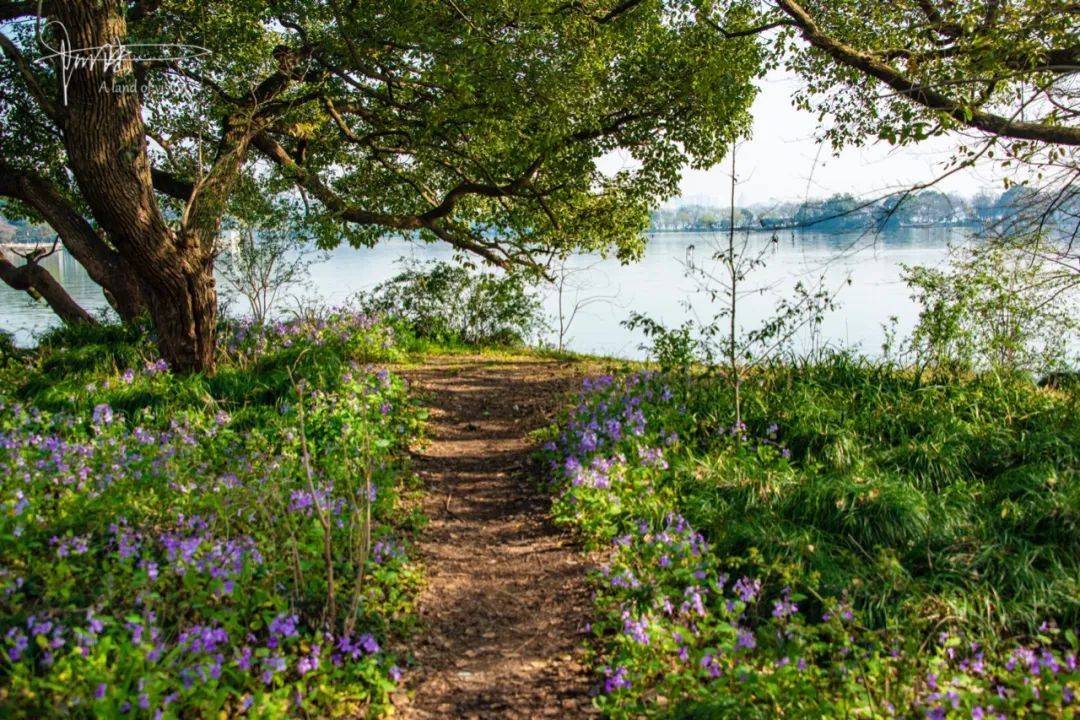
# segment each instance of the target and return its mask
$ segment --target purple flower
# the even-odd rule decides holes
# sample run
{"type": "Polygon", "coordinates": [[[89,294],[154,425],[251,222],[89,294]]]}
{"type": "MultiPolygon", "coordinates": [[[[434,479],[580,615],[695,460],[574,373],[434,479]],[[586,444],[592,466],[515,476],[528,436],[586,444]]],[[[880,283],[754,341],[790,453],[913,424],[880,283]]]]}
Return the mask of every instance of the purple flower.
{"type": "Polygon", "coordinates": [[[733,589],[741,601],[748,603],[754,601],[761,589],[762,584],[760,580],[747,578],[745,576],[736,581],[733,589]]]}
{"type": "Polygon", "coordinates": [[[358,641],[358,644],[363,650],[369,654],[379,653],[380,647],[378,643],[372,635],[368,633],[360,634],[358,641]]]}
{"type": "Polygon", "coordinates": [[[381,649],[375,638],[369,633],[362,634],[354,641],[351,635],[343,635],[338,637],[336,646],[338,651],[343,655],[349,655],[353,660],[357,659],[364,653],[371,654],[378,653],[381,649]]]}
{"type": "Polygon", "coordinates": [[[784,620],[790,617],[798,612],[798,607],[796,603],[791,600],[789,593],[786,590],[784,594],[780,599],[774,601],[772,616],[779,619],[784,620]]]}
{"type": "Polygon", "coordinates": [[[12,627],[7,631],[6,638],[12,641],[12,645],[7,651],[9,659],[13,662],[19,661],[23,653],[29,646],[29,640],[28,636],[16,628],[12,627]]]}
{"type": "Polygon", "coordinates": [[[304,675],[318,668],[319,664],[319,653],[320,647],[317,645],[313,645],[310,654],[300,658],[297,663],[297,670],[300,675],[304,675]]]}
{"type": "Polygon", "coordinates": [[[210,654],[215,652],[219,646],[227,644],[229,639],[227,632],[223,628],[217,627],[196,625],[180,633],[177,644],[189,654],[196,654],[203,653],[210,654]]]}
{"type": "Polygon", "coordinates": [[[106,425],[111,424],[114,418],[112,408],[107,404],[103,403],[98,405],[93,409],[92,420],[95,425],[106,425]]]}
{"type": "Polygon", "coordinates": [[[648,625],[648,621],[644,619],[634,620],[628,611],[624,611],[623,616],[623,633],[631,637],[636,642],[642,645],[649,645],[649,637],[647,633],[648,625]]]}
{"type": "Polygon", "coordinates": [[[607,677],[604,684],[604,693],[609,694],[620,689],[630,688],[632,684],[627,677],[628,671],[624,666],[619,666],[613,671],[609,668],[605,668],[605,673],[607,677]]]}
{"type": "Polygon", "coordinates": [[[298,637],[297,625],[298,621],[298,617],[295,613],[290,615],[282,613],[277,616],[269,625],[269,629],[272,635],[282,638],[298,637]]]}
{"type": "Polygon", "coordinates": [[[145,366],[145,371],[147,375],[154,375],[166,372],[169,370],[169,365],[164,359],[160,359],[152,363],[147,362],[145,366]]]}
{"type": "Polygon", "coordinates": [[[106,693],[107,687],[106,683],[102,682],[96,686],[94,693],[94,698],[99,700],[103,698],[106,693]]]}
{"type": "Polygon", "coordinates": [[[702,589],[696,586],[691,586],[684,589],[684,597],[687,599],[681,604],[680,611],[685,614],[693,612],[703,618],[707,613],[704,604],[702,593],[702,589]]]}
{"type": "Polygon", "coordinates": [[[263,660],[263,664],[265,669],[261,677],[264,684],[270,684],[274,674],[284,671],[287,667],[287,663],[284,657],[277,655],[273,655],[263,660]]]}
{"type": "Polygon", "coordinates": [[[744,628],[738,628],[736,639],[736,648],[753,649],[756,647],[756,638],[751,630],[744,628]]]}

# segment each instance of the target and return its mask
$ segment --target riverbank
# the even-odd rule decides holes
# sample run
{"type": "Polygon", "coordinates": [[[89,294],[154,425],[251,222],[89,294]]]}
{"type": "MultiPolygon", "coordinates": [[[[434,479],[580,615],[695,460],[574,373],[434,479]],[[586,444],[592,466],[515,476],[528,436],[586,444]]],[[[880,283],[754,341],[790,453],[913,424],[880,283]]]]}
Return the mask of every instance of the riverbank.
{"type": "Polygon", "coordinates": [[[137,331],[111,327],[59,334],[4,361],[0,505],[0,638],[8,661],[0,670],[0,707],[8,717],[39,717],[58,707],[97,715],[378,716],[393,711],[407,718],[564,716],[655,717],[1017,716],[1069,717],[1080,679],[1076,666],[1080,555],[1076,390],[996,377],[916,380],[908,371],[839,354],[802,366],[776,365],[752,375],[742,389],[743,423],[735,426],[729,391],[721,379],[675,368],[661,374],[637,363],[529,351],[442,346],[417,340],[364,316],[341,314],[310,324],[281,325],[267,337],[232,327],[215,378],[173,376],[137,331]]]}

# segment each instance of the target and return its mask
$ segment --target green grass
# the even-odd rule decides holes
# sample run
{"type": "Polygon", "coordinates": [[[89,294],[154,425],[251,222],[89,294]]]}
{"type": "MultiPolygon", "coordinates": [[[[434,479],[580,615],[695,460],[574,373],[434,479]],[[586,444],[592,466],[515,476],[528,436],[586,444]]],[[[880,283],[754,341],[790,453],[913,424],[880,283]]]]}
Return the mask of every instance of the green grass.
{"type": "Polygon", "coordinates": [[[778,364],[755,371],[742,388],[744,428],[735,428],[731,391],[723,377],[701,371],[639,372],[590,380],[580,402],[545,436],[556,520],[572,526],[593,545],[611,544],[596,582],[590,644],[601,690],[596,703],[612,718],[936,717],[1074,717],[1080,608],[1080,411],[1075,392],[1041,389],[1025,379],[985,376],[918,384],[910,371],[836,354],[813,364],[778,364]]]}
{"type": "Polygon", "coordinates": [[[818,366],[769,368],[744,387],[745,416],[752,437],[765,437],[768,424],[779,425],[778,440],[792,452],[791,464],[775,469],[724,441],[714,442],[716,421],[733,415],[723,384],[699,380],[688,389],[689,405],[698,421],[689,460],[674,476],[680,507],[696,527],[706,528],[720,554],[745,555],[753,547],[778,574],[818,579],[827,593],[847,592],[876,625],[910,626],[914,618],[924,630],[954,624],[996,635],[1030,632],[1050,617],[1072,627],[1080,622],[1080,416],[1075,396],[1040,389],[1025,381],[987,377],[916,387],[907,373],[840,356],[818,366]]]}

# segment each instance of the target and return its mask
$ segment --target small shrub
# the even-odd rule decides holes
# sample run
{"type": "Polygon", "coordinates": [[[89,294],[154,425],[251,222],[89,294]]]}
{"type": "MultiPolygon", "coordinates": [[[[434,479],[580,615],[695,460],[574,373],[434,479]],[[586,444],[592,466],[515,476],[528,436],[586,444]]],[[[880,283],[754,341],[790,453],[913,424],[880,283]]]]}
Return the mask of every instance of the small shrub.
{"type": "Polygon", "coordinates": [[[543,326],[543,317],[539,300],[520,276],[476,272],[461,266],[443,262],[419,263],[408,263],[401,273],[360,297],[360,304],[367,312],[402,321],[418,337],[441,341],[516,345],[524,343],[543,326]]]}
{"type": "Polygon", "coordinates": [[[947,270],[922,267],[906,267],[904,277],[921,307],[918,323],[909,343],[917,364],[952,376],[969,372],[991,370],[1040,374],[1061,369],[1069,359],[1070,345],[1076,341],[1080,314],[1074,278],[1034,254],[1010,249],[996,243],[958,251],[947,270]]]}
{"type": "Polygon", "coordinates": [[[306,283],[312,265],[325,260],[326,254],[312,247],[307,239],[297,235],[295,228],[289,226],[286,221],[287,215],[284,209],[277,209],[256,223],[240,223],[235,227],[236,239],[218,258],[216,268],[227,290],[246,301],[252,323],[261,328],[287,293],[297,290],[306,283]]]}

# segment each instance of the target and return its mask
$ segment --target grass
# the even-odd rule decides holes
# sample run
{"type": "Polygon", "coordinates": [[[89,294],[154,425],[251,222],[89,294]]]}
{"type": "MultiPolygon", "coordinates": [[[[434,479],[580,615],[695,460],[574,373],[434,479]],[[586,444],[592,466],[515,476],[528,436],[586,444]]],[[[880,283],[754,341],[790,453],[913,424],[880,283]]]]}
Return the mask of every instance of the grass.
{"type": "Polygon", "coordinates": [[[742,389],[744,427],[733,427],[734,410],[726,382],[701,373],[631,374],[623,380],[602,379],[554,430],[548,452],[556,485],[556,516],[595,543],[616,542],[611,563],[599,582],[594,644],[606,691],[600,703],[614,717],[649,715],[688,717],[954,716],[971,717],[1002,711],[1061,717],[1077,689],[1075,628],[1080,626],[1080,410],[1075,391],[1041,389],[1024,379],[989,376],[920,384],[907,371],[840,354],[806,365],[775,364],[754,374],[742,389]],[[1041,652],[1072,671],[1040,671],[1017,659],[1041,652]],[[953,678],[960,700],[943,702],[927,675],[953,678]],[[731,599],[735,577],[762,583],[751,600],[731,599]],[[994,673],[972,673],[971,642],[994,673]],[[685,597],[704,596],[704,611],[677,610],[685,597]],[[797,617],[775,614],[785,597],[798,606],[797,617]],[[1007,701],[988,701],[995,682],[1009,689],[1007,701]],[[693,532],[699,533],[709,550],[702,556],[693,532]],[[742,646],[734,628],[754,639],[742,646]],[[636,429],[632,419],[639,410],[645,421],[636,429]],[[787,676],[797,657],[804,668],[787,676]],[[867,695],[867,683],[885,692],[867,695]],[[671,550],[689,542],[693,552],[671,550]]]}
{"type": "MultiPolygon", "coordinates": [[[[755,547],[768,559],[803,577],[820,577],[826,591],[846,589],[874,625],[910,626],[913,617],[926,629],[956,624],[991,635],[1030,633],[1050,617],[1071,627],[1080,624],[1080,415],[1076,400],[1042,391],[1026,382],[988,377],[955,383],[913,387],[907,375],[841,356],[826,364],[800,369],[776,367],[746,390],[750,434],[762,438],[770,422],[779,425],[776,439],[793,453],[790,472],[772,473],[699,435],[700,449],[691,457],[707,470],[699,477],[680,475],[678,491],[690,519],[709,529],[719,552],[742,554],[755,547]],[[729,468],[710,467],[727,456],[729,468]],[[741,482],[726,481],[732,468],[741,482]]],[[[724,391],[713,387],[696,400],[722,417],[726,407],[724,391]]]]}
{"type": "Polygon", "coordinates": [[[405,450],[419,435],[424,413],[408,399],[404,383],[378,366],[407,356],[390,326],[342,311],[316,321],[289,324],[264,335],[240,326],[226,328],[217,374],[176,376],[157,360],[151,339],[135,328],[108,327],[55,330],[33,351],[9,351],[0,361],[0,708],[3,717],[353,717],[384,712],[401,671],[383,647],[389,637],[410,631],[420,575],[408,557],[409,537],[423,521],[408,496],[416,490],[405,450]]]}

